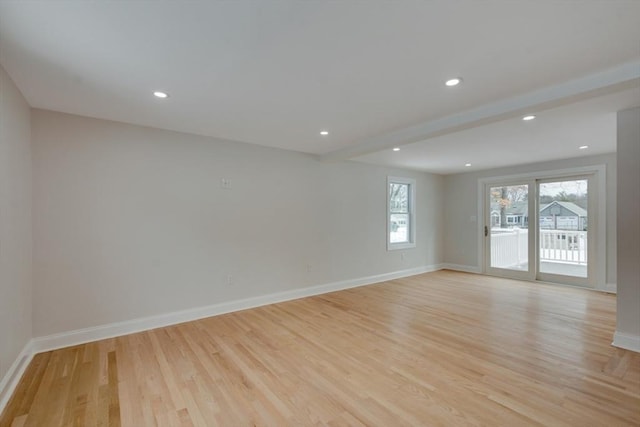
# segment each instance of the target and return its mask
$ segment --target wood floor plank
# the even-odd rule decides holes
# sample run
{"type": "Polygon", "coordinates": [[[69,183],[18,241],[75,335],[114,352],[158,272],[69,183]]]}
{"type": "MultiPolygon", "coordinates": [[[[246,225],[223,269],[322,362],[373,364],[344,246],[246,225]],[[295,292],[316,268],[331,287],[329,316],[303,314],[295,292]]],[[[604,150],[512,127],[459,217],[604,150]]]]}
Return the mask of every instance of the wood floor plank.
{"type": "Polygon", "coordinates": [[[440,271],[219,316],[35,355],[0,420],[0,427],[19,426],[303,426],[412,426],[421,425],[472,426],[577,425],[640,426],[640,355],[610,346],[615,327],[615,296],[573,288],[545,285],[449,271],[440,271]]]}
{"type": "Polygon", "coordinates": [[[35,355],[30,364],[25,371],[20,383],[13,395],[9,404],[0,418],[0,426],[4,426],[3,420],[18,419],[21,421],[15,423],[23,426],[26,421],[26,416],[29,412],[38,391],[51,356],[50,352],[35,355]]]}

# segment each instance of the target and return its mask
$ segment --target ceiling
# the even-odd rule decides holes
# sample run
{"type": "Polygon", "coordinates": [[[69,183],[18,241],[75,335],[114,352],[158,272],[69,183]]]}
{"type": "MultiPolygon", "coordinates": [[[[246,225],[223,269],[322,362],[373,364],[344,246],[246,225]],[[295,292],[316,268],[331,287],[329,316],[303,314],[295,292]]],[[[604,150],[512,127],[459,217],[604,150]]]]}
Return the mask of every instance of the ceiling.
{"type": "Polygon", "coordinates": [[[475,169],[502,166],[526,158],[528,162],[615,151],[614,111],[640,104],[640,1],[630,0],[564,2],[543,0],[519,1],[350,1],[332,2],[285,0],[243,1],[41,1],[0,0],[0,62],[33,107],[311,153],[326,161],[350,159],[444,173],[464,171],[463,162],[471,161],[475,169]],[[532,110],[539,118],[524,125],[515,118],[532,110]],[[443,81],[460,75],[465,81],[451,89],[443,81]],[[164,90],[171,95],[164,101],[151,96],[154,90],[164,90]],[[578,141],[587,141],[591,149],[575,152],[578,141]],[[389,151],[395,145],[403,147],[399,153],[389,151]],[[325,138],[318,133],[326,129],[331,133],[325,138]]]}
{"type": "Polygon", "coordinates": [[[607,95],[592,98],[585,101],[537,112],[535,121],[523,121],[521,116],[436,137],[426,140],[401,146],[398,152],[388,149],[353,158],[362,162],[422,170],[443,174],[466,172],[483,169],[600,154],[616,152],[616,111],[640,105],[640,88],[634,88],[607,95]],[[471,166],[465,167],[468,162],[471,166]]]}

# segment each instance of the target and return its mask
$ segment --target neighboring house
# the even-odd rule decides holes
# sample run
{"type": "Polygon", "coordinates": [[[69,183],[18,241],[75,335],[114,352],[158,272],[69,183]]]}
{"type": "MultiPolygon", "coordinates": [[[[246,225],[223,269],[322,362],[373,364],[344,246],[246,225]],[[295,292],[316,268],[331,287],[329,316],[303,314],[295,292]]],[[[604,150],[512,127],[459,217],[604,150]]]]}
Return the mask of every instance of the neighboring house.
{"type": "Polygon", "coordinates": [[[571,202],[557,201],[553,201],[552,203],[540,206],[540,228],[546,229],[569,230],[586,230],[588,222],[588,215],[585,209],[571,202]]]}
{"type": "MultiPolygon", "coordinates": [[[[552,203],[546,204],[540,206],[540,228],[545,229],[568,230],[586,230],[588,223],[588,215],[586,210],[572,202],[554,201],[552,203]]],[[[507,226],[512,227],[528,227],[528,201],[515,202],[506,208],[506,214],[507,226]]],[[[491,208],[491,223],[492,227],[500,226],[500,207],[498,203],[492,203],[491,208]]]]}
{"type": "MultiPolygon", "coordinates": [[[[521,201],[519,202],[514,202],[506,208],[506,216],[507,224],[510,228],[515,226],[524,228],[528,227],[528,201],[521,201]]],[[[498,203],[491,203],[491,223],[492,227],[496,226],[500,226],[500,207],[498,203]]]]}

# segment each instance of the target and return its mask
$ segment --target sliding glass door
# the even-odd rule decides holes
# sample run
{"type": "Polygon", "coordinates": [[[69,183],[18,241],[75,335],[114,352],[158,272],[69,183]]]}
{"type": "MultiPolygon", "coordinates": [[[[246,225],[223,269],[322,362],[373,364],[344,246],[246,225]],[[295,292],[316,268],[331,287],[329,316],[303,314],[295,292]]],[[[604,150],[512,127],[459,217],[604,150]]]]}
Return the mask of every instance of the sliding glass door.
{"type": "Polygon", "coordinates": [[[593,183],[593,175],[535,179],[488,182],[484,187],[484,201],[485,271],[490,274],[506,277],[593,287],[594,236],[596,192],[593,183]]]}

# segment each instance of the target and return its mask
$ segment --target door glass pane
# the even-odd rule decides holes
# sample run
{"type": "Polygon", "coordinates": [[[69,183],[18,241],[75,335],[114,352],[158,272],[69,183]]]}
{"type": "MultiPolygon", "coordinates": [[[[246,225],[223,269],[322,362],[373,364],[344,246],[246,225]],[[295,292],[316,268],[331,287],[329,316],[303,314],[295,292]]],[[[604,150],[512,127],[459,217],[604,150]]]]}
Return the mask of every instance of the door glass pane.
{"type": "Polygon", "coordinates": [[[578,277],[587,277],[587,259],[588,242],[587,238],[588,220],[588,181],[584,179],[539,183],[539,254],[540,272],[578,277]]]}
{"type": "Polygon", "coordinates": [[[491,267],[523,271],[528,271],[528,185],[514,185],[510,186],[498,186],[490,188],[490,239],[491,267]]]}

